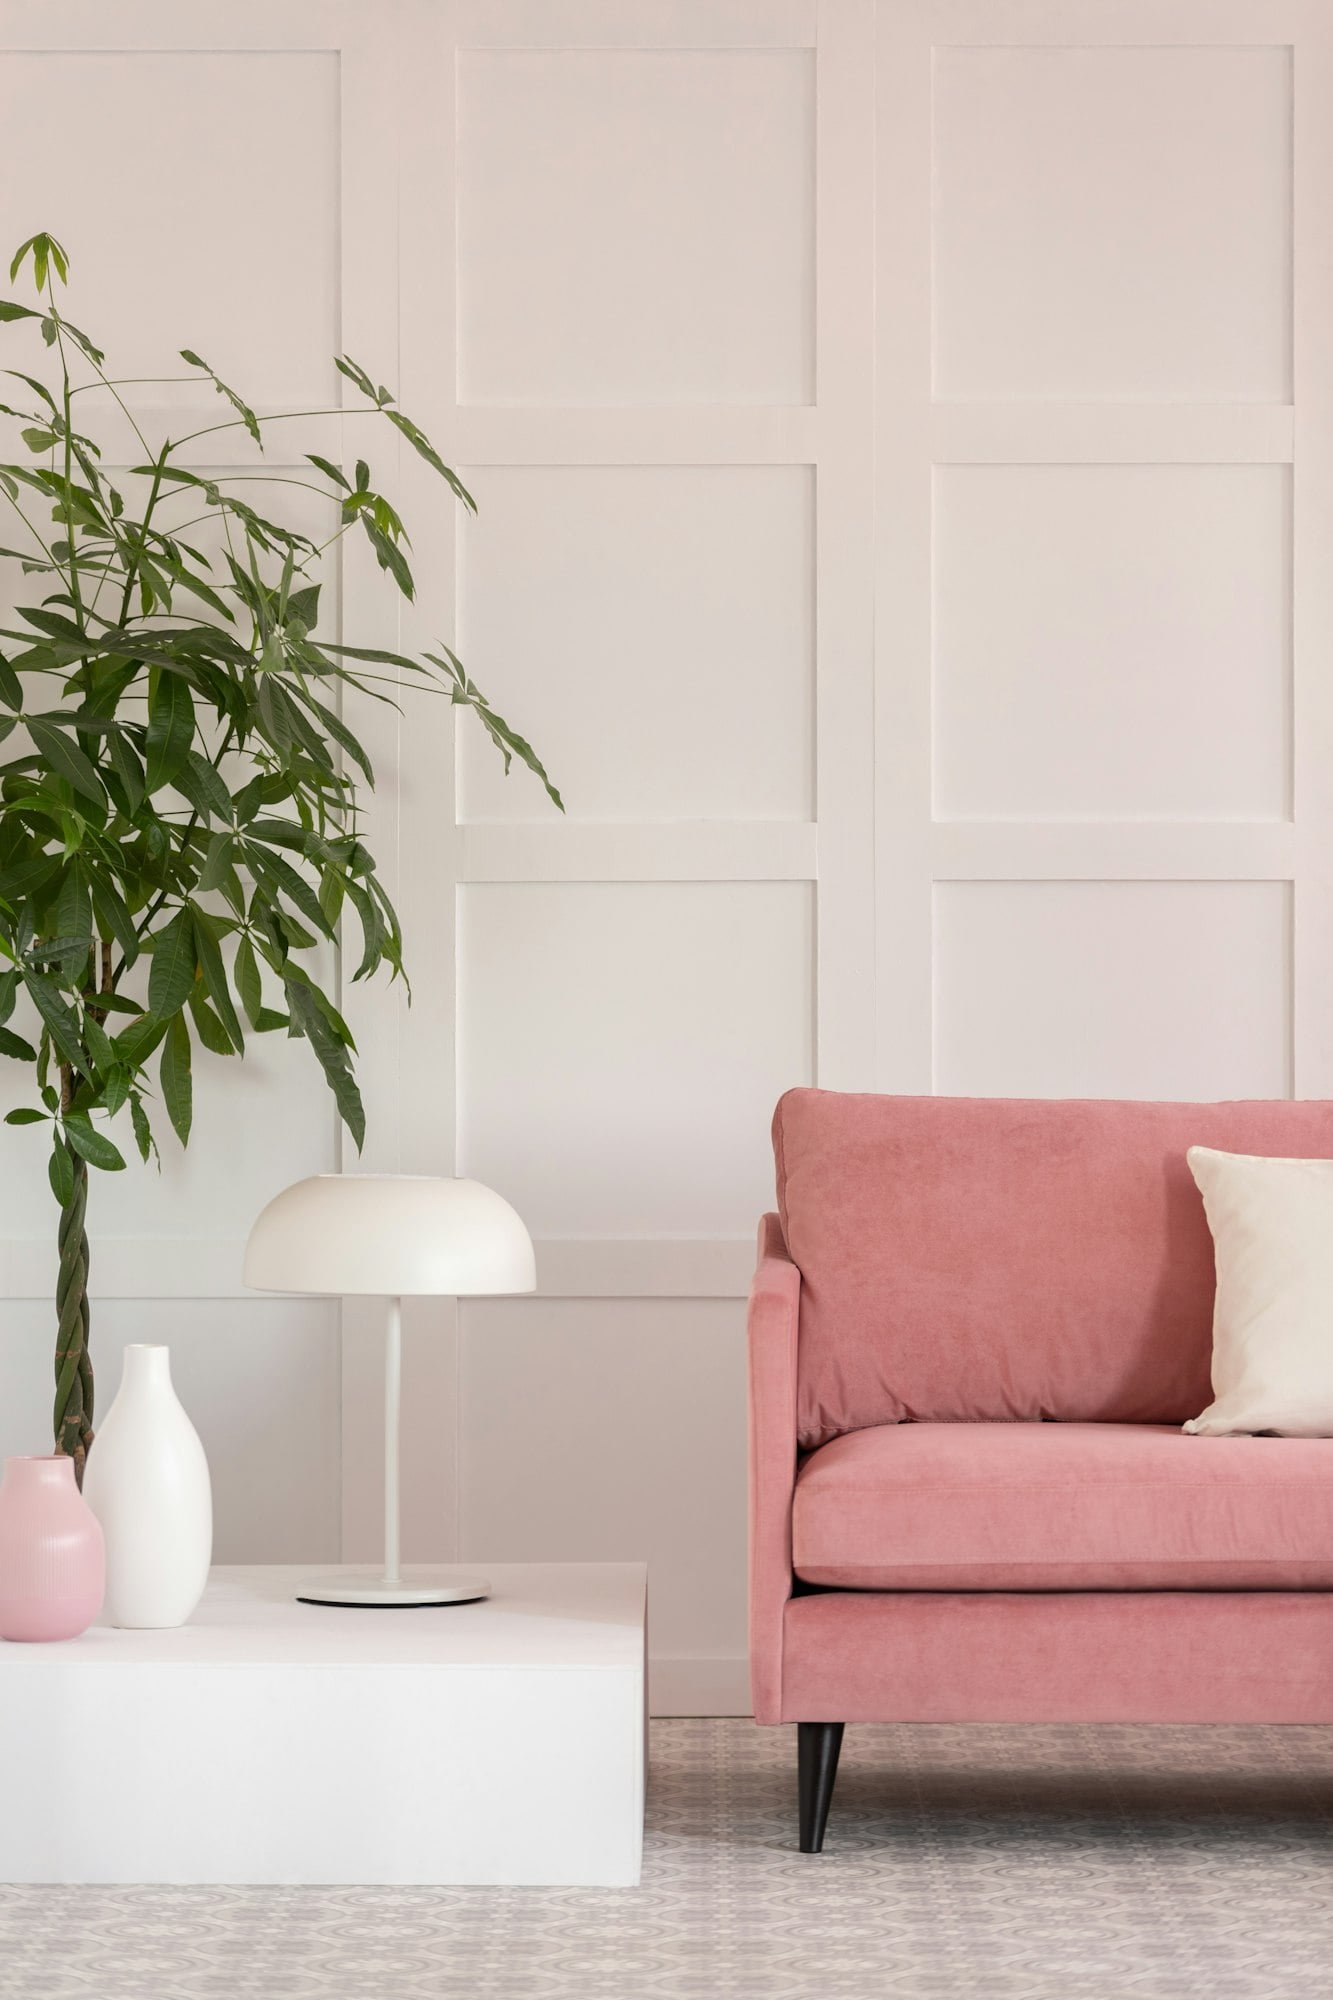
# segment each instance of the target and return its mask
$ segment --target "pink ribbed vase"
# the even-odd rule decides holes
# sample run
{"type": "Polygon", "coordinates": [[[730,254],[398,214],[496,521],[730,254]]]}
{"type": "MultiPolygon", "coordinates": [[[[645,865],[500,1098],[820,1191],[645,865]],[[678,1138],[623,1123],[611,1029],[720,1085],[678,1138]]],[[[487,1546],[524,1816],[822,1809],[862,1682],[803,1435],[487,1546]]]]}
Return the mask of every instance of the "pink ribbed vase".
{"type": "Polygon", "coordinates": [[[87,1629],[102,1606],[105,1583],[105,1559],[102,1527],[77,1488],[72,1457],[49,1455],[6,1459],[0,1491],[0,1638],[11,1641],[49,1641],[73,1638],[87,1629]]]}

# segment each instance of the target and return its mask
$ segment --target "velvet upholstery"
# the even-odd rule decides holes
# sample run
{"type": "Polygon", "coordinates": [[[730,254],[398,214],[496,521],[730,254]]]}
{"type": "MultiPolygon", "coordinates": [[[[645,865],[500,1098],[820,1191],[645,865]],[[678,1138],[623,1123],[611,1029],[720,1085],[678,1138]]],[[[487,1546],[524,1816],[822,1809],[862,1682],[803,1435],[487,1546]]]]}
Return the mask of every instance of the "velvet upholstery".
{"type": "Polygon", "coordinates": [[[1213,1273],[1210,1235],[1184,1157],[1191,1143],[1275,1157],[1333,1157],[1333,1104],[1174,1105],[849,1098],[801,1090],[783,1097],[774,1124],[781,1216],[764,1218],[749,1313],[752,1693],[760,1722],[934,1721],[1333,1722],[1333,1596],[1332,1439],[1185,1437],[1173,1428],[1207,1403],[1213,1273]]]}
{"type": "Polygon", "coordinates": [[[798,1473],[792,1509],[793,1567],[798,1578],[811,1583],[860,1590],[1300,1589],[1333,1587],[1333,1440],[1237,1436],[1202,1439],[1172,1428],[1100,1423],[889,1425],[838,1437],[810,1455],[798,1473]]]}
{"type": "Polygon", "coordinates": [[[1311,1592],[1001,1593],[831,1593],[793,1597],[785,1613],[782,1721],[1274,1723],[1333,1723],[1333,1593],[1311,1592]]]}
{"type": "Polygon", "coordinates": [[[777,1214],[769,1214],[760,1222],[758,1265],[751,1288],[748,1325],[749,1383],[749,1527],[750,1605],[749,1630],[752,1694],[758,1719],[773,1722],[779,1718],[784,1612],[792,1587],[791,1503],[796,1466],[796,1383],[799,1274],[786,1254],[777,1214]]]}
{"type": "Polygon", "coordinates": [[[1209,1403],[1213,1261],[1210,1231],[1184,1155],[1191,1144],[1268,1156],[1333,1157],[1333,1104],[1278,1102],[1206,1104],[882,1097],[798,1089],[782,1097],[773,1122],[780,1212],[787,1250],[801,1273],[798,1436],[805,1449],[857,1428],[900,1421],[1096,1421],[1179,1424],[1209,1403]]]}

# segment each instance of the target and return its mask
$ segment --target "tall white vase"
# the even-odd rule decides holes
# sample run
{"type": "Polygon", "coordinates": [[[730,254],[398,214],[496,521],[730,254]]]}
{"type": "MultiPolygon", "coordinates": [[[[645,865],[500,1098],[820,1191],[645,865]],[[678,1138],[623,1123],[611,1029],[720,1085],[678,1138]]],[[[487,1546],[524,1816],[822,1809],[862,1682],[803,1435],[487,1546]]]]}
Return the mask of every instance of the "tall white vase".
{"type": "Polygon", "coordinates": [[[106,1591],[103,1614],[112,1625],[127,1628],[162,1628],[183,1625],[194,1611],[206,1583],[212,1553],[212,1504],[208,1467],[200,1440],[172,1386],[168,1348],[160,1345],[132,1344],[125,1349],[122,1386],[96,1433],[88,1457],[83,1493],[102,1526],[106,1547],[106,1591]]]}

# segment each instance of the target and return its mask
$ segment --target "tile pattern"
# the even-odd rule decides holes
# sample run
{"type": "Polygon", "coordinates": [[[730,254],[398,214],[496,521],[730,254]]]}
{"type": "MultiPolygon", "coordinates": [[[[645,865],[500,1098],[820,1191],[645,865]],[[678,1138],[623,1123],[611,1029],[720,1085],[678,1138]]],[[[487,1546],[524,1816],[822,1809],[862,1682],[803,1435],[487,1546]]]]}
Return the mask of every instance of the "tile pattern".
{"type": "Polygon", "coordinates": [[[0,1888],[0,2000],[478,2000],[893,2000],[1291,2000],[1333,1996],[1333,1731],[1310,1728],[859,1727],[848,1730],[828,1847],[818,1860],[794,1852],[794,1733],[736,1721],[682,1720],[654,1724],[649,1843],[640,1890],[0,1888]]]}

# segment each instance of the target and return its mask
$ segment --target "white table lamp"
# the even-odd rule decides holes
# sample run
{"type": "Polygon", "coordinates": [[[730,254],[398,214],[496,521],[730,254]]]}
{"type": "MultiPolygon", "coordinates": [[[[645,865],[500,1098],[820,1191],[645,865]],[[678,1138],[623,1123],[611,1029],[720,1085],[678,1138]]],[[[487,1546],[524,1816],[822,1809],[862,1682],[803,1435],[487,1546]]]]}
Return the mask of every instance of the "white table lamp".
{"type": "Polygon", "coordinates": [[[487,1596],[487,1580],[457,1571],[416,1572],[408,1582],[400,1573],[399,1448],[401,1385],[401,1297],[520,1294],[536,1288],[532,1240],[518,1215],[500,1195],[473,1180],[401,1175],[318,1175],[293,1184],[267,1205],[251,1229],[244,1260],[244,1284],[257,1290],[341,1296],[378,1296],[387,1299],[385,1418],[385,1559],[382,1573],[314,1579],[298,1591],[300,1601],[386,1607],[463,1603],[487,1596]]]}

